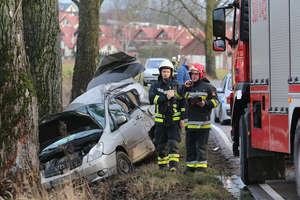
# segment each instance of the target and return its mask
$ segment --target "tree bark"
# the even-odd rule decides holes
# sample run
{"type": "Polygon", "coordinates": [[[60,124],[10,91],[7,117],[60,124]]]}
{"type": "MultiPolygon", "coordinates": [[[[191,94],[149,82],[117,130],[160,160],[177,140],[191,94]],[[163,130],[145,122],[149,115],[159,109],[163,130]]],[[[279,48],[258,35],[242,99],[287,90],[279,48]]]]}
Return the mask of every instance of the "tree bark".
{"type": "Polygon", "coordinates": [[[215,1],[210,0],[206,0],[206,16],[205,33],[206,37],[205,42],[206,60],[206,69],[209,76],[213,78],[216,78],[216,70],[215,57],[215,53],[213,50],[213,27],[212,22],[213,16],[212,18],[213,10],[215,7],[215,1]]]}
{"type": "Polygon", "coordinates": [[[62,74],[61,59],[60,40],[59,35],[58,4],[58,0],[48,0],[42,1],[30,0],[22,1],[23,13],[24,33],[24,37],[26,48],[26,53],[29,59],[33,81],[37,93],[38,101],[39,118],[52,113],[60,112],[62,109],[62,74]]]}
{"type": "MultiPolygon", "coordinates": [[[[40,188],[38,150],[38,129],[37,125],[38,117],[36,93],[29,73],[29,66],[26,61],[23,36],[23,25],[21,0],[1,0],[0,3],[0,142],[0,177],[1,183],[0,185],[1,191],[6,191],[5,185],[2,180],[9,179],[16,183],[16,186],[21,187],[24,181],[28,181],[33,190],[40,188]]],[[[15,192],[13,197],[17,197],[15,192]]]]}
{"type": "Polygon", "coordinates": [[[72,83],[72,100],[83,93],[85,91],[89,81],[91,80],[95,71],[99,61],[99,49],[98,45],[99,37],[99,16],[101,4],[103,3],[103,0],[86,0],[78,2],[79,8],[79,25],[77,43],[77,48],[75,64],[72,83]]]}

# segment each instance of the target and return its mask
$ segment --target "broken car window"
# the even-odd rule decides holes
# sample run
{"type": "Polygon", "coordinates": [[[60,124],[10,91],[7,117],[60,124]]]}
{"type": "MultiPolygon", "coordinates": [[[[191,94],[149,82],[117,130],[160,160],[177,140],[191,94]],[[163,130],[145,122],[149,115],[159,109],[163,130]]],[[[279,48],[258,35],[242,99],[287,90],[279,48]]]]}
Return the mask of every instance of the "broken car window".
{"type": "Polygon", "coordinates": [[[104,127],[105,129],[105,113],[104,104],[92,104],[94,105],[89,105],[87,108],[89,113],[93,118],[99,122],[103,129],[104,127]]]}

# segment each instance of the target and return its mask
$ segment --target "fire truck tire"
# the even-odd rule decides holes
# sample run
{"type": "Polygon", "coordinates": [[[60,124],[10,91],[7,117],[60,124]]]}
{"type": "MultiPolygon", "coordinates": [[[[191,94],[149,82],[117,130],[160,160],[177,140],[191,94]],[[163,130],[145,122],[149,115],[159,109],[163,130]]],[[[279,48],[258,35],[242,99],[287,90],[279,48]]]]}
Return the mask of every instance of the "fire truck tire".
{"type": "Polygon", "coordinates": [[[244,184],[248,185],[258,183],[262,183],[265,181],[263,177],[263,176],[260,175],[259,171],[256,167],[256,165],[259,161],[259,158],[254,157],[248,158],[247,155],[250,147],[248,147],[248,138],[246,125],[244,116],[242,115],[239,121],[239,125],[240,145],[240,165],[241,179],[243,180],[244,184]]]}
{"type": "Polygon", "coordinates": [[[299,166],[300,158],[300,120],[299,120],[297,125],[295,133],[294,148],[294,163],[296,179],[296,186],[298,195],[300,198],[300,164],[299,166]]]}
{"type": "Polygon", "coordinates": [[[244,120],[242,115],[239,121],[239,135],[240,143],[239,141],[240,147],[240,170],[241,178],[246,185],[250,184],[249,178],[248,167],[247,150],[247,136],[244,129],[244,120]]]}

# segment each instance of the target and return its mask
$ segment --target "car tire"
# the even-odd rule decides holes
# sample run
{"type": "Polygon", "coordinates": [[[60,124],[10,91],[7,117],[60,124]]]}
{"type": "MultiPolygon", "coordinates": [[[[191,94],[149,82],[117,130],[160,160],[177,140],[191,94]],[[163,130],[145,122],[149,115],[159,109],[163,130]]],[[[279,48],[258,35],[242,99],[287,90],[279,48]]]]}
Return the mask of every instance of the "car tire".
{"type": "Polygon", "coordinates": [[[297,124],[296,131],[295,131],[294,148],[294,165],[295,169],[296,183],[296,187],[298,196],[300,197],[300,167],[299,163],[300,159],[300,119],[297,124]]]}
{"type": "Polygon", "coordinates": [[[127,174],[133,172],[133,166],[127,154],[121,151],[118,151],[116,154],[116,165],[118,174],[127,174]]]}

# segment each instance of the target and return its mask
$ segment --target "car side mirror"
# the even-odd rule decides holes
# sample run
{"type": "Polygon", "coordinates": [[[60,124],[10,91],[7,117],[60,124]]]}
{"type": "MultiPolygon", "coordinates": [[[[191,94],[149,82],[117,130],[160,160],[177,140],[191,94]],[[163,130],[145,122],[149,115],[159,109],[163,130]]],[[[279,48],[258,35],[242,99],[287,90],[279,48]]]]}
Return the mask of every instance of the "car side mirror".
{"type": "Polygon", "coordinates": [[[120,126],[127,122],[127,118],[123,115],[122,116],[118,116],[117,119],[117,125],[120,126]]]}
{"type": "Polygon", "coordinates": [[[214,40],[213,45],[213,50],[216,51],[225,51],[226,49],[226,45],[225,40],[219,39],[218,40],[214,40]]]}
{"type": "Polygon", "coordinates": [[[217,93],[224,93],[223,89],[221,88],[217,88],[217,93]]]}
{"type": "Polygon", "coordinates": [[[213,14],[213,35],[218,38],[225,39],[225,32],[226,28],[225,19],[225,9],[223,8],[216,8],[218,9],[214,9],[213,14]]]}

